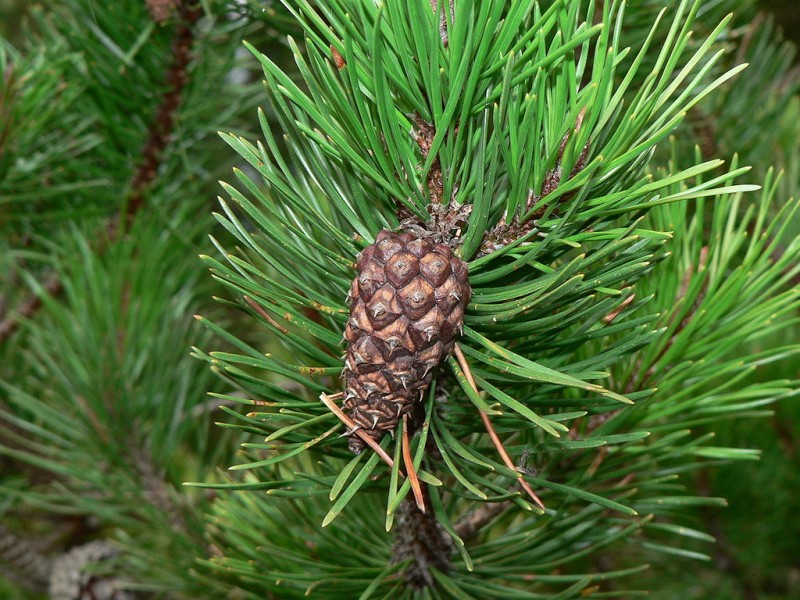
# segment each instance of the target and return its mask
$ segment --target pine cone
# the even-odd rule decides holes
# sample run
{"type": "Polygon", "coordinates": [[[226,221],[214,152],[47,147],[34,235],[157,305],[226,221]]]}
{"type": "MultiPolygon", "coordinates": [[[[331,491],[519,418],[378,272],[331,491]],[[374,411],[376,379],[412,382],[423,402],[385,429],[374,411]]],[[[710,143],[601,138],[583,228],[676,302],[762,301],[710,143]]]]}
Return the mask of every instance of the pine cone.
{"type": "Polygon", "coordinates": [[[49,593],[51,600],[134,600],[136,596],[131,592],[122,589],[122,582],[115,576],[96,573],[92,567],[114,558],[117,552],[109,543],[99,540],[74,548],[54,561],[50,582],[49,593]]]}
{"type": "MultiPolygon", "coordinates": [[[[344,334],[347,342],[344,405],[356,426],[378,441],[386,431],[393,432],[399,419],[424,397],[436,366],[449,355],[462,328],[465,308],[472,294],[467,279],[467,265],[454,255],[450,247],[410,233],[399,234],[384,230],[379,233],[375,242],[361,253],[357,266],[358,273],[349,291],[350,317],[344,334]]],[[[357,454],[363,449],[363,441],[351,431],[349,448],[357,454]]]]}

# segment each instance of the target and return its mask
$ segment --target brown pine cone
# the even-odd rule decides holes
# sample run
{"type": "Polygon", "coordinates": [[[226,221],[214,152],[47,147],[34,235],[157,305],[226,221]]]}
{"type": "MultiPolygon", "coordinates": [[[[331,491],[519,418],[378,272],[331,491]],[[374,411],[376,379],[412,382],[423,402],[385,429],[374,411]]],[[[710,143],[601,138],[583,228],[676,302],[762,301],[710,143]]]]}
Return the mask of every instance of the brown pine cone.
{"type": "MultiPolygon", "coordinates": [[[[357,266],[358,273],[349,291],[350,317],[344,334],[347,342],[344,405],[356,426],[378,441],[385,432],[394,430],[399,419],[424,397],[436,366],[449,355],[462,328],[465,308],[470,299],[471,289],[467,280],[467,265],[454,255],[450,247],[410,233],[397,234],[383,229],[378,235],[375,242],[361,253],[357,266]]],[[[364,448],[364,442],[351,432],[349,446],[356,454],[364,448]]]]}

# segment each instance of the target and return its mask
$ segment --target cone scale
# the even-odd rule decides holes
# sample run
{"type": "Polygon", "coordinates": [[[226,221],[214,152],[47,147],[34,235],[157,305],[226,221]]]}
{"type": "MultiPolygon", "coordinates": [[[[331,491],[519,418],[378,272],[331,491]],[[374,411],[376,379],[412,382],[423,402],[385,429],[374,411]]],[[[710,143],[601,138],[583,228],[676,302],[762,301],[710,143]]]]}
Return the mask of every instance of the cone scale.
{"type": "MultiPolygon", "coordinates": [[[[399,420],[424,398],[436,367],[450,354],[463,325],[464,311],[472,293],[467,278],[467,266],[448,246],[411,233],[398,233],[382,230],[374,242],[360,254],[357,265],[357,276],[353,281],[348,296],[350,315],[345,331],[346,349],[344,405],[348,415],[361,430],[378,442],[386,432],[393,432],[399,420]]],[[[352,431],[348,447],[356,454],[362,451],[365,443],[352,431]]]]}

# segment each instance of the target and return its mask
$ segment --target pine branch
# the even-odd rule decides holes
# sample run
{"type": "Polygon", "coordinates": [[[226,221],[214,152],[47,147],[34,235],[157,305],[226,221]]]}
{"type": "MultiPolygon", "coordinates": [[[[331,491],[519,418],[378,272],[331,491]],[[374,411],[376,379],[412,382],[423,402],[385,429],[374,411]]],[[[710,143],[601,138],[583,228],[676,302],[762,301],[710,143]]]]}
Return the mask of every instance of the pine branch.
{"type": "MultiPolygon", "coordinates": [[[[169,142],[188,77],[186,72],[191,58],[191,50],[195,34],[195,25],[202,14],[202,8],[181,1],[177,11],[178,21],[172,43],[172,60],[165,72],[165,80],[168,86],[149,129],[146,141],[141,152],[140,165],[132,177],[129,187],[130,193],[124,212],[120,217],[106,220],[105,231],[97,251],[102,252],[108,244],[113,243],[118,235],[118,222],[124,215],[124,229],[127,230],[135,217],[144,206],[146,193],[156,178],[164,150],[169,142]]],[[[30,293],[9,316],[0,321],[0,344],[4,343],[19,327],[22,321],[34,317],[43,304],[40,294],[30,293]]],[[[57,274],[52,273],[45,278],[41,293],[51,297],[58,297],[64,288],[57,274]]],[[[158,20],[163,13],[154,9],[154,19],[158,20]]],[[[0,153],[3,145],[0,139],[0,153]]]]}
{"type": "MultiPolygon", "coordinates": [[[[401,203],[397,202],[397,214],[403,230],[412,232],[418,235],[429,236],[437,242],[456,246],[461,243],[462,228],[468,221],[473,206],[467,203],[459,204],[453,196],[445,201],[444,179],[440,157],[436,155],[427,173],[425,187],[429,200],[426,209],[429,215],[428,222],[424,221],[401,203]]],[[[436,133],[434,126],[417,114],[413,114],[412,120],[414,127],[411,132],[411,136],[419,147],[424,161],[428,159],[436,133]]]]}
{"type": "Polygon", "coordinates": [[[512,506],[511,501],[503,501],[501,502],[489,503],[481,505],[480,507],[466,514],[455,523],[455,530],[458,536],[464,541],[468,541],[483,531],[485,527],[506,510],[512,506]]]}
{"type": "Polygon", "coordinates": [[[439,18],[439,32],[443,47],[447,48],[449,44],[447,20],[453,25],[455,18],[455,14],[452,0],[441,0],[441,7],[439,6],[440,0],[430,0],[431,7],[433,11],[439,18]]]}
{"type": "Polygon", "coordinates": [[[50,600],[134,600],[135,595],[122,590],[122,582],[118,575],[98,575],[93,569],[100,564],[116,557],[117,551],[108,541],[96,540],[70,549],[54,557],[47,557],[28,540],[21,538],[0,524],[0,571],[27,591],[38,594],[47,593],[50,600]]]}
{"type": "MultiPolygon", "coordinates": [[[[703,302],[707,291],[708,283],[706,278],[702,289],[675,328],[666,343],[651,363],[650,367],[643,373],[631,378],[624,387],[626,393],[646,389],[651,383],[654,376],[658,371],[661,359],[669,352],[678,336],[684,331],[703,302]]],[[[680,301],[685,297],[690,284],[697,273],[704,271],[708,259],[709,247],[704,245],[700,252],[697,265],[691,264],[685,273],[675,301],[680,301]]],[[[601,415],[596,417],[594,423],[590,422],[589,431],[593,430],[607,420],[608,416],[601,415]]],[[[669,329],[671,323],[666,325],[669,329]]],[[[677,312],[672,316],[677,317],[677,312]]]]}
{"type": "MultiPolygon", "coordinates": [[[[582,109],[577,118],[573,130],[562,138],[557,155],[555,166],[546,173],[542,187],[538,195],[531,189],[528,193],[523,210],[512,215],[506,215],[490,230],[486,231],[481,242],[480,256],[486,256],[504,247],[525,236],[538,227],[538,219],[542,218],[552,207],[543,202],[552,193],[556,190],[561,183],[563,175],[562,163],[567,144],[571,138],[579,133],[585,116],[585,109],[582,109]]],[[[590,149],[587,141],[581,152],[567,179],[577,176],[586,167],[590,149]]],[[[564,195],[556,201],[556,205],[569,202],[577,193],[571,192],[564,195]]]]}

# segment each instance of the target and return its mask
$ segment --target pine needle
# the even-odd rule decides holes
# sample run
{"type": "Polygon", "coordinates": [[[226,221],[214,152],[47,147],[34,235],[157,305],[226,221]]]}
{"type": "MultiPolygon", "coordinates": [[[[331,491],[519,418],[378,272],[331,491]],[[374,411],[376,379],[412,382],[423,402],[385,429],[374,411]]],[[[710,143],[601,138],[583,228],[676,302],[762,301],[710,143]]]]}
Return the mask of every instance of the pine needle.
{"type": "Polygon", "coordinates": [[[406,466],[408,477],[415,497],[416,505],[422,513],[426,512],[424,500],[420,482],[413,464],[413,461],[410,450],[410,442],[408,432],[408,415],[404,413],[403,417],[402,452],[403,460],[406,466]]]}
{"type": "MultiPolygon", "coordinates": [[[[495,430],[488,416],[483,411],[479,411],[480,416],[486,430],[506,466],[513,471],[517,471],[516,466],[511,459],[495,430]]],[[[454,353],[470,385],[476,393],[479,391],[473,377],[468,363],[457,342],[454,347],[454,353]]],[[[541,509],[545,510],[544,504],[530,486],[524,479],[522,474],[518,472],[517,479],[519,484],[541,509]]]]}
{"type": "Polygon", "coordinates": [[[320,395],[320,400],[347,426],[349,430],[357,435],[379,455],[390,468],[393,467],[393,460],[378,444],[375,440],[359,429],[355,423],[334,403],[332,398],[337,398],[341,396],[341,393],[330,396],[323,392],[320,395]]]}

